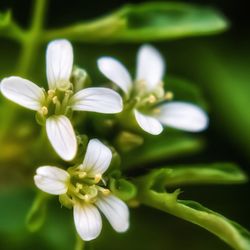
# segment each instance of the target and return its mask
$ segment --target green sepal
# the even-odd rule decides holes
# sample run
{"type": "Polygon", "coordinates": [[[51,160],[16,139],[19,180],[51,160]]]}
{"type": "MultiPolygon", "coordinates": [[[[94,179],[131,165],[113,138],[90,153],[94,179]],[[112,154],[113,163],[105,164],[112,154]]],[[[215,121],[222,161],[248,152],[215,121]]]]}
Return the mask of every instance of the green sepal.
{"type": "Polygon", "coordinates": [[[73,203],[72,201],[67,194],[61,194],[63,195],[59,195],[59,201],[61,204],[63,206],[69,209],[71,209],[73,207],[73,203]]]}
{"type": "Polygon", "coordinates": [[[26,225],[27,229],[31,232],[35,232],[39,230],[42,226],[45,220],[47,211],[47,203],[50,197],[49,195],[41,192],[39,192],[36,196],[30,209],[26,217],[26,225]]]}
{"type": "Polygon", "coordinates": [[[36,121],[39,125],[44,126],[46,122],[46,117],[39,112],[36,112],[35,117],[36,121]]]}
{"type": "Polygon", "coordinates": [[[89,87],[91,85],[91,81],[92,82],[90,77],[86,70],[83,69],[77,66],[74,66],[71,76],[71,78],[70,80],[73,84],[74,88],[74,92],[77,92],[83,89],[84,88],[89,87]]]}
{"type": "Polygon", "coordinates": [[[109,188],[114,195],[125,201],[128,201],[132,199],[136,196],[137,192],[136,186],[131,182],[127,180],[120,178],[122,179],[118,179],[110,178],[109,184],[109,188]]]}
{"type": "Polygon", "coordinates": [[[108,169],[107,170],[104,175],[108,176],[112,176],[116,178],[120,177],[121,176],[120,167],[121,163],[121,159],[120,154],[116,151],[114,147],[110,147],[110,148],[112,151],[112,159],[108,169]]]}

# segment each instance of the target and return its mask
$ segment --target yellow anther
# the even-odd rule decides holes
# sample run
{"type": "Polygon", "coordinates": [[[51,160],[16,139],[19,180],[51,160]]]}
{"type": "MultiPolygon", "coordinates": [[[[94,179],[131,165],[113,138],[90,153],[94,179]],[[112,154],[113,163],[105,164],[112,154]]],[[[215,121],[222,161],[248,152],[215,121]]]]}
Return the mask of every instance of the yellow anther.
{"type": "Polygon", "coordinates": [[[52,98],[52,101],[55,105],[58,101],[58,98],[59,97],[55,96],[52,98]]]}
{"type": "Polygon", "coordinates": [[[158,108],[157,108],[153,110],[154,115],[155,114],[159,114],[160,113],[160,109],[158,108]]]}
{"type": "Polygon", "coordinates": [[[172,100],[174,96],[172,92],[171,91],[167,91],[169,92],[166,92],[164,97],[166,101],[167,100],[172,100]]]}
{"type": "Polygon", "coordinates": [[[90,201],[90,199],[89,195],[85,194],[87,195],[84,195],[84,199],[86,202],[90,201]]]}
{"type": "Polygon", "coordinates": [[[77,183],[76,186],[76,192],[79,192],[83,187],[83,185],[79,183],[77,183]]]}
{"type": "Polygon", "coordinates": [[[40,115],[46,116],[48,114],[48,110],[47,107],[43,106],[44,107],[40,107],[42,108],[38,111],[42,114],[40,115]]]}
{"type": "Polygon", "coordinates": [[[85,172],[81,172],[78,174],[79,178],[83,178],[88,174],[85,172]]]}
{"type": "Polygon", "coordinates": [[[73,91],[71,90],[66,90],[65,93],[65,95],[69,95],[73,94],[73,91]]]}
{"type": "Polygon", "coordinates": [[[101,191],[103,195],[109,195],[110,194],[110,190],[108,189],[102,188],[104,189],[99,190],[101,191]]]}
{"type": "Polygon", "coordinates": [[[155,96],[154,95],[150,95],[148,99],[149,104],[150,103],[153,103],[157,100],[155,96]]]}
{"type": "Polygon", "coordinates": [[[50,90],[52,89],[48,90],[48,97],[53,98],[55,94],[55,90],[50,90]]]}
{"type": "Polygon", "coordinates": [[[94,182],[97,183],[101,180],[102,176],[101,174],[96,174],[94,178],[94,182]]]}

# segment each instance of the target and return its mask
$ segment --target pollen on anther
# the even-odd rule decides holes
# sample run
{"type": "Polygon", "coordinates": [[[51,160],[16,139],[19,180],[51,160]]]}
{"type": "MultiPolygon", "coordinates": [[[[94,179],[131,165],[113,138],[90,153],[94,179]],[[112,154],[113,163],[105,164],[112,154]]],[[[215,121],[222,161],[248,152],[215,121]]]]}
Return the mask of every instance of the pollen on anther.
{"type": "Polygon", "coordinates": [[[154,103],[156,101],[156,97],[154,95],[150,95],[148,101],[150,103],[154,103]]]}
{"type": "Polygon", "coordinates": [[[38,111],[44,116],[48,114],[48,110],[47,107],[43,106],[44,107],[40,107],[42,108],[38,111]]]}
{"type": "Polygon", "coordinates": [[[97,183],[101,180],[102,176],[101,174],[96,174],[94,178],[95,183],[97,183]]]}
{"type": "Polygon", "coordinates": [[[85,194],[87,195],[84,195],[84,198],[87,203],[90,199],[89,195],[85,194]]]}
{"type": "Polygon", "coordinates": [[[81,172],[78,174],[79,178],[83,178],[88,174],[85,172],[81,172]]]}
{"type": "Polygon", "coordinates": [[[173,93],[174,92],[169,91],[167,93],[166,91],[165,98],[164,96],[165,100],[172,100],[174,96],[173,93]]]}
{"type": "Polygon", "coordinates": [[[110,194],[110,190],[108,189],[102,189],[101,192],[105,195],[106,195],[110,194]]]}
{"type": "Polygon", "coordinates": [[[83,185],[79,183],[77,183],[76,186],[76,192],[79,192],[83,187],[83,185]]]}
{"type": "Polygon", "coordinates": [[[53,103],[56,104],[58,100],[57,96],[54,96],[52,99],[53,103]]]}
{"type": "Polygon", "coordinates": [[[53,98],[55,94],[55,91],[50,89],[49,91],[48,89],[48,96],[51,98],[53,98]]]}

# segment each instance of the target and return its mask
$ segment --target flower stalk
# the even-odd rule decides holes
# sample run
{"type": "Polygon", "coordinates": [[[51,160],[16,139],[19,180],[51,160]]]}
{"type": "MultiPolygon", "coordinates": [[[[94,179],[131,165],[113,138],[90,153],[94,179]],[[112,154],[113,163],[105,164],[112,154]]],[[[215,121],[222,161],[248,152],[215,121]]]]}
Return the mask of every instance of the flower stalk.
{"type": "Polygon", "coordinates": [[[20,75],[24,77],[28,77],[32,66],[36,59],[36,55],[40,45],[40,38],[42,33],[47,4],[49,0],[35,0],[34,3],[30,28],[28,31],[25,31],[25,36],[22,36],[26,39],[21,40],[22,44],[21,45],[22,47],[20,56],[17,68],[17,75],[20,75]]]}

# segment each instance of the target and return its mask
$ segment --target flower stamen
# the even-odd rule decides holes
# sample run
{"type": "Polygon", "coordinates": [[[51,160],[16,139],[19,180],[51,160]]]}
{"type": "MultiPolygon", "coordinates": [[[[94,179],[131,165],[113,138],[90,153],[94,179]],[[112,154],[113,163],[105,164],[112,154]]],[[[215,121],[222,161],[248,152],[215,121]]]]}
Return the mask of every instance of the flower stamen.
{"type": "Polygon", "coordinates": [[[174,96],[173,92],[169,91],[165,93],[164,99],[167,100],[172,100],[174,96]]]}
{"type": "Polygon", "coordinates": [[[78,176],[81,180],[82,179],[87,176],[87,173],[85,172],[78,172],[78,176]]]}
{"type": "Polygon", "coordinates": [[[48,110],[46,106],[44,106],[40,108],[38,112],[43,116],[46,116],[48,114],[48,110]]]}
{"type": "Polygon", "coordinates": [[[102,175],[100,174],[96,174],[94,177],[94,182],[96,183],[100,183],[98,182],[102,179],[102,175]]]}

